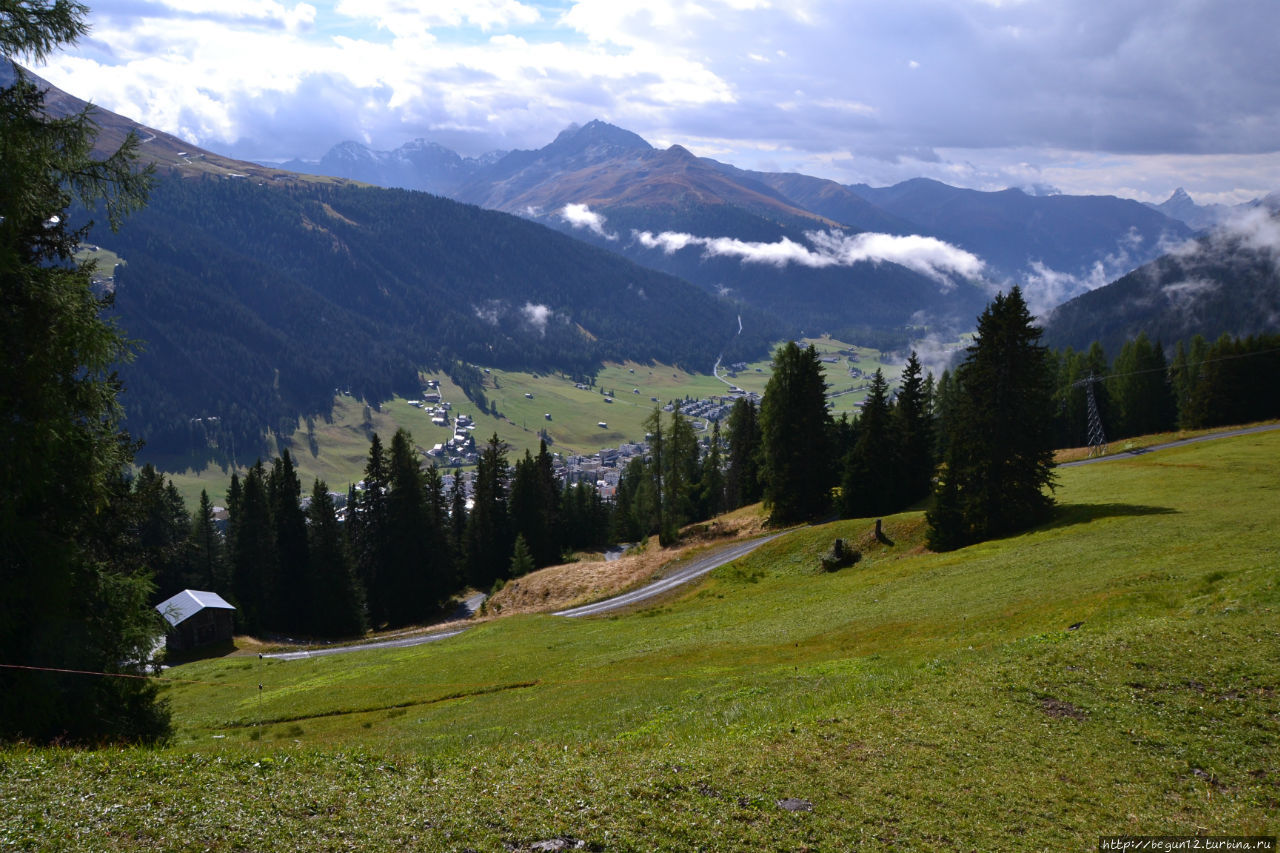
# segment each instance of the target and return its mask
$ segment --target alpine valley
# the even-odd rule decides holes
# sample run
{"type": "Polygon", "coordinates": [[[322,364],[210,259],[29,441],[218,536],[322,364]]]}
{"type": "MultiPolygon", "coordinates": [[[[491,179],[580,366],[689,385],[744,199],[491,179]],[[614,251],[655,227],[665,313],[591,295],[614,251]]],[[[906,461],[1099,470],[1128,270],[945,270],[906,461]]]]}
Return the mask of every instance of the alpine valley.
{"type": "MultiPolygon", "coordinates": [[[[1161,207],[1113,197],[1042,195],[1015,189],[984,193],[919,178],[889,187],[846,185],[805,175],[745,171],[674,146],[660,150],[627,130],[599,121],[570,127],[544,148],[467,158],[422,139],[390,153],[342,142],[319,161],[265,165],[232,160],[95,107],[101,147],[111,149],[132,130],[158,174],[148,205],[114,234],[99,226],[89,239],[121,259],[112,276],[104,274],[121,328],[143,344],[135,360],[121,370],[129,431],[147,443],[142,456],[208,454],[225,462],[253,460],[269,435],[290,436],[302,418],[330,415],[338,388],[373,404],[419,391],[422,370],[448,374],[477,404],[483,392],[476,366],[549,372],[590,380],[605,362],[658,362],[708,374],[717,361],[758,361],[780,339],[826,334],[843,341],[901,352],[922,336],[958,337],[995,292],[1019,283],[1039,314],[1156,260],[1198,233],[1170,213],[1203,218],[1227,215],[1177,196],[1161,207]]],[[[50,87],[50,106],[64,115],[85,107],[77,98],[50,87]]],[[[1072,343],[1105,331],[1099,320],[1072,321],[1072,343]]]]}

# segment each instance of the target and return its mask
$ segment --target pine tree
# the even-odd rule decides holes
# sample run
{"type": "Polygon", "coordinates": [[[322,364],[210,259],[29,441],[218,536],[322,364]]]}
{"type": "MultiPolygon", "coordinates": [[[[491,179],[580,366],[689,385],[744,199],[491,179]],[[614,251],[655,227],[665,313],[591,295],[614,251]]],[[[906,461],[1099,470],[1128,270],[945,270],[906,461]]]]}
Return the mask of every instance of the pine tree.
{"type": "Polygon", "coordinates": [[[891,429],[897,440],[897,453],[902,465],[899,481],[899,509],[926,498],[932,492],[935,463],[934,449],[935,439],[931,411],[931,382],[922,377],[922,367],[916,353],[912,351],[903,372],[892,410],[891,429]]]}
{"type": "Polygon", "coordinates": [[[191,522],[182,498],[170,479],[167,483],[149,462],[139,471],[132,484],[131,498],[135,511],[132,532],[145,559],[144,565],[154,574],[156,590],[152,597],[153,603],[157,603],[192,585],[188,544],[191,522]]]}
{"type": "Polygon", "coordinates": [[[233,602],[237,607],[237,621],[245,633],[259,633],[272,624],[271,597],[276,584],[276,566],[277,556],[276,539],[264,467],[260,459],[246,474],[242,482],[242,494],[235,519],[236,536],[231,557],[233,602]]]}
{"type": "Polygon", "coordinates": [[[928,516],[931,528],[930,541],[961,544],[1011,534],[1048,519],[1054,502],[1043,490],[1052,486],[1053,376],[1047,350],[1038,344],[1040,333],[1017,286],[1007,295],[1000,294],[979,317],[975,341],[955,376],[957,387],[956,411],[949,426],[950,445],[939,493],[939,504],[928,516]]]}
{"type": "Polygon", "coordinates": [[[881,370],[877,369],[872,376],[869,390],[856,425],[856,440],[845,461],[841,495],[841,510],[843,517],[862,517],[895,512],[903,505],[900,478],[903,465],[898,453],[898,445],[892,432],[888,387],[881,370]]]}
{"type": "Polygon", "coordinates": [[[376,432],[371,436],[369,453],[366,464],[363,490],[357,493],[355,501],[349,501],[348,528],[358,577],[366,593],[370,626],[376,627],[384,624],[388,617],[388,601],[382,578],[383,568],[388,561],[388,525],[387,494],[390,486],[387,457],[379,436],[376,432]]]}
{"type": "Polygon", "coordinates": [[[728,421],[728,438],[729,446],[725,488],[725,507],[732,510],[761,500],[762,491],[759,474],[760,436],[757,410],[753,401],[747,398],[740,398],[734,402],[728,421]]]}
{"type": "Polygon", "coordinates": [[[428,523],[428,542],[429,556],[428,575],[426,579],[426,593],[432,607],[440,607],[459,586],[449,515],[450,511],[442,477],[435,465],[428,465],[422,475],[428,523]]]}
{"type": "MultiPolygon", "coordinates": [[[[95,128],[88,110],[67,118],[51,118],[44,95],[15,63],[13,84],[0,89],[0,336],[5,344],[0,375],[0,575],[0,659],[10,665],[141,674],[162,623],[149,605],[150,579],[142,568],[113,558],[109,552],[118,532],[105,527],[113,500],[123,499],[119,474],[131,463],[134,447],[122,433],[114,367],[129,356],[128,342],[101,313],[111,299],[93,292],[91,266],[74,260],[86,230],[69,226],[68,209],[74,201],[91,211],[103,202],[112,228],[144,201],[151,175],[136,171],[136,137],[105,159],[93,153],[95,128]]],[[[0,737],[147,740],[165,737],[169,721],[153,684],[138,678],[99,678],[17,669],[0,669],[0,737]]],[[[0,16],[0,55],[41,60],[86,32],[85,7],[77,3],[7,0],[0,16]]]]}
{"type": "Polygon", "coordinates": [[[510,532],[506,484],[507,470],[507,445],[494,433],[480,455],[475,473],[473,507],[468,519],[467,538],[467,560],[472,582],[476,588],[484,590],[491,588],[497,579],[506,577],[513,543],[510,532]]]}
{"type": "Polygon", "coordinates": [[[512,578],[524,576],[536,568],[530,551],[522,534],[518,533],[514,541],[513,551],[507,575],[512,578]]]}
{"type": "Polygon", "coordinates": [[[276,552],[275,561],[276,572],[268,592],[265,624],[272,629],[289,632],[301,631],[307,620],[306,607],[308,598],[306,588],[312,580],[308,562],[308,547],[305,512],[301,507],[301,484],[287,448],[273,463],[267,481],[276,552]]]}
{"type": "Polygon", "coordinates": [[[430,578],[432,571],[436,533],[429,515],[420,460],[413,448],[410,435],[402,428],[393,435],[388,454],[389,491],[387,497],[387,510],[385,562],[379,568],[379,592],[383,597],[388,625],[399,626],[421,621],[435,608],[437,602],[432,599],[430,578]]]}
{"type": "Polygon", "coordinates": [[[192,576],[197,588],[229,595],[230,591],[225,563],[224,542],[216,527],[212,504],[206,490],[202,489],[199,506],[193,516],[189,542],[192,576]]]}
{"type": "Polygon", "coordinates": [[[451,549],[455,563],[455,573],[457,573],[460,562],[465,558],[465,536],[467,517],[465,483],[462,472],[455,473],[449,494],[450,512],[449,524],[451,549]]]}
{"type": "Polygon", "coordinates": [[[715,517],[725,511],[725,482],[721,450],[721,435],[718,421],[712,423],[712,434],[709,441],[707,452],[704,456],[700,478],[700,510],[699,517],[703,519],[715,517]]]}
{"type": "Polygon", "coordinates": [[[772,375],[767,385],[760,413],[762,457],[761,474],[764,487],[764,499],[773,524],[790,524],[815,519],[827,511],[830,501],[829,491],[835,482],[828,443],[832,425],[825,398],[826,387],[818,354],[812,345],[803,350],[793,341],[784,345],[774,354],[772,375]]]}
{"type": "Polygon", "coordinates": [[[1117,410],[1113,437],[1120,438],[1168,431],[1173,429],[1176,421],[1176,397],[1169,379],[1168,370],[1162,347],[1152,344],[1143,331],[1136,338],[1126,342],[1112,367],[1113,373],[1108,390],[1117,410]]]}
{"type": "Polygon", "coordinates": [[[345,637],[362,635],[367,628],[363,590],[356,576],[354,564],[337,518],[333,502],[323,481],[315,479],[307,512],[307,539],[311,582],[304,592],[309,605],[305,628],[311,634],[323,637],[345,637]]]}

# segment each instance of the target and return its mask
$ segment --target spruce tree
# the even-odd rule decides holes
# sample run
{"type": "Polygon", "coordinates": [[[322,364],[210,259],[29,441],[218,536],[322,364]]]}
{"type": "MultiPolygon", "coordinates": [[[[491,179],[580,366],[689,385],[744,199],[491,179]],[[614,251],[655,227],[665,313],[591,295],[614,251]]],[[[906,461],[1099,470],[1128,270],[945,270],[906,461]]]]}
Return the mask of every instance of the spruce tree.
{"type": "Polygon", "coordinates": [[[831,417],[826,405],[826,387],[818,354],[812,345],[803,350],[792,340],[774,354],[772,375],[767,385],[760,412],[762,458],[761,473],[765,503],[773,524],[791,524],[815,519],[827,511],[830,503],[829,493],[837,475],[831,461],[828,439],[831,432],[831,417]]]}
{"type": "Polygon", "coordinates": [[[421,621],[435,608],[437,602],[432,599],[430,577],[436,544],[432,521],[429,515],[420,461],[413,447],[410,434],[399,428],[393,436],[388,453],[389,491],[387,497],[387,513],[385,533],[385,561],[379,568],[379,593],[383,597],[386,621],[393,627],[421,621]]]}
{"type": "Polygon", "coordinates": [[[760,434],[757,409],[753,401],[744,397],[736,400],[731,410],[728,422],[728,459],[725,480],[725,503],[727,509],[734,509],[761,500],[762,491],[759,474],[760,434]]]}
{"type": "Polygon", "coordinates": [[[348,637],[362,635],[367,627],[364,594],[355,572],[355,568],[342,529],[337,520],[333,501],[324,482],[316,478],[307,510],[307,539],[311,583],[303,592],[309,605],[305,627],[308,633],[323,637],[348,637]]]}
{"type": "Polygon", "coordinates": [[[712,432],[706,453],[703,459],[700,481],[700,510],[699,517],[703,519],[715,517],[725,511],[725,484],[721,448],[721,435],[718,421],[712,423],[712,432]]]}
{"type": "Polygon", "coordinates": [[[461,471],[457,471],[454,475],[452,485],[449,492],[449,525],[451,550],[455,564],[455,574],[459,571],[460,565],[465,557],[465,535],[467,519],[465,480],[461,471]]]}
{"type": "Polygon", "coordinates": [[[536,569],[534,561],[523,534],[518,533],[514,541],[513,550],[507,576],[514,578],[523,576],[536,569]]]}
{"type": "Polygon", "coordinates": [[[898,456],[902,466],[899,481],[899,509],[927,497],[932,492],[935,463],[934,448],[935,440],[931,408],[931,382],[922,376],[922,367],[916,353],[912,351],[903,372],[892,410],[891,429],[896,438],[898,456]]]}
{"type": "Polygon", "coordinates": [[[273,463],[267,478],[267,484],[275,541],[275,575],[268,593],[266,625],[275,630],[290,632],[303,630],[306,622],[307,587],[311,581],[311,574],[308,564],[308,546],[305,513],[301,506],[301,483],[287,449],[273,463]]]}
{"type": "Polygon", "coordinates": [[[354,501],[349,501],[348,528],[358,577],[366,593],[370,625],[377,628],[387,620],[388,600],[383,583],[383,568],[387,562],[388,537],[387,494],[390,487],[386,454],[378,434],[374,433],[371,437],[362,490],[356,493],[354,501]]]}
{"type": "Polygon", "coordinates": [[[512,544],[508,511],[507,488],[507,445],[494,433],[480,455],[475,474],[473,508],[469,515],[466,538],[468,567],[473,585],[480,590],[490,589],[498,578],[505,578],[508,571],[512,544]]]}
{"type": "Polygon", "coordinates": [[[189,543],[192,577],[197,588],[218,592],[224,595],[230,594],[225,563],[224,542],[216,527],[212,503],[206,490],[202,489],[198,508],[193,515],[189,543]]]}
{"type": "Polygon", "coordinates": [[[422,479],[426,502],[429,559],[426,583],[426,595],[432,607],[440,607],[459,586],[449,515],[450,511],[442,477],[435,465],[428,465],[423,472],[422,479]]]}
{"type": "Polygon", "coordinates": [[[903,505],[901,481],[903,466],[897,442],[893,434],[887,384],[880,369],[873,373],[869,390],[856,425],[856,440],[845,461],[841,493],[841,512],[846,517],[862,517],[896,512],[903,505]]]}
{"type": "Polygon", "coordinates": [[[242,493],[234,520],[236,535],[231,557],[233,602],[237,608],[236,617],[241,629],[246,633],[257,634],[278,622],[271,610],[273,592],[276,586],[277,547],[266,474],[260,459],[246,474],[242,483],[242,493]]]}
{"type": "Polygon", "coordinates": [[[950,445],[938,496],[939,504],[929,515],[931,541],[957,545],[1007,535],[1045,521],[1052,511],[1053,500],[1044,490],[1053,484],[1053,375],[1047,350],[1038,343],[1042,331],[1036,326],[1017,286],[998,296],[979,317],[975,343],[968,348],[966,361],[956,370],[956,409],[949,423],[950,445]]]}
{"type": "Polygon", "coordinates": [[[1169,378],[1167,363],[1161,346],[1152,344],[1143,331],[1136,338],[1125,343],[1113,366],[1113,376],[1109,383],[1109,392],[1118,409],[1114,433],[1115,439],[1168,431],[1174,429],[1176,418],[1176,396],[1169,378]]]}
{"type": "MultiPolygon", "coordinates": [[[[44,94],[14,62],[14,83],[0,89],[0,305],[0,335],[5,343],[0,378],[0,612],[0,659],[8,665],[141,675],[162,624],[149,604],[150,580],[144,568],[111,557],[118,532],[103,525],[114,516],[112,501],[125,499],[119,477],[132,460],[134,446],[121,431],[115,366],[129,357],[129,344],[103,313],[111,300],[92,289],[92,266],[74,258],[88,227],[71,227],[68,210],[74,202],[91,211],[103,204],[112,228],[145,200],[150,175],[136,170],[136,138],[130,135],[118,150],[104,158],[93,152],[96,129],[88,109],[67,118],[52,118],[44,94]]],[[[103,678],[10,668],[0,670],[0,737],[145,740],[165,737],[168,716],[156,700],[157,687],[142,678],[103,678]]],[[[41,60],[86,32],[85,7],[77,3],[9,0],[0,16],[0,63],[11,57],[41,60]]]]}

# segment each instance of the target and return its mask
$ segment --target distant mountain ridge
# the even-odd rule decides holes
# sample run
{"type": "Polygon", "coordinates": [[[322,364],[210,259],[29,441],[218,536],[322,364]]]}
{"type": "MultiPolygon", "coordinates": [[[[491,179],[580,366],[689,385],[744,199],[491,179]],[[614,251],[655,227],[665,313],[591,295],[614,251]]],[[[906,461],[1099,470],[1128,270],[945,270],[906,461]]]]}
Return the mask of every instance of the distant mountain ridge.
{"type": "Polygon", "coordinates": [[[1169,346],[1198,334],[1212,340],[1225,333],[1239,337],[1280,331],[1280,213],[1261,205],[1106,286],[1059,305],[1047,320],[1044,341],[1051,345],[1084,349],[1097,339],[1109,354],[1115,355],[1124,341],[1144,331],[1150,339],[1169,346]]]}
{"type": "MultiPolygon", "coordinates": [[[[1017,189],[981,193],[919,178],[890,187],[850,186],[803,174],[754,172],[692,154],[678,144],[661,151],[633,133],[599,120],[569,127],[541,150],[512,152],[423,183],[423,187],[457,199],[535,219],[650,266],[686,277],[713,291],[726,289],[801,326],[821,328],[823,312],[809,309],[825,305],[829,330],[868,326],[902,326],[914,312],[866,310],[869,301],[901,304],[892,293],[916,273],[882,261],[871,269],[843,268],[858,285],[843,300],[830,272],[791,266],[767,271],[685,250],[681,258],[636,245],[634,233],[676,231],[697,238],[751,241],[787,241],[813,247],[807,233],[832,231],[930,237],[978,256],[986,264],[981,288],[990,289],[1017,282],[1032,290],[1040,279],[1053,279],[1056,289],[1039,301],[1070,297],[1158,257],[1163,246],[1187,239],[1194,230],[1182,222],[1132,200],[1100,196],[1032,195],[1017,189]],[[570,204],[580,210],[577,221],[564,214],[570,204]],[[599,218],[586,226],[582,206],[599,218]]],[[[926,322],[972,322],[971,305],[934,297],[918,282],[911,297],[920,299],[915,312],[926,322]]],[[[375,182],[411,185],[387,168],[375,182]]],[[[371,180],[370,174],[334,167],[332,174],[371,180]]]]}

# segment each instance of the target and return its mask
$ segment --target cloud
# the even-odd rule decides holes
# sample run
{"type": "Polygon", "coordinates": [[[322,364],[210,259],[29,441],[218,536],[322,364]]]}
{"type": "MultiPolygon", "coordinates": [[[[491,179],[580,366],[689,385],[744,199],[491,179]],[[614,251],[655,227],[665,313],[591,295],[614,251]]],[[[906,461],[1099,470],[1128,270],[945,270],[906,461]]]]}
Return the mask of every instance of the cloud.
{"type": "Polygon", "coordinates": [[[1206,296],[1214,292],[1220,287],[1219,283],[1206,279],[1189,279],[1165,285],[1162,290],[1172,306],[1179,311],[1185,312],[1194,308],[1206,296]]]}
{"type": "Polygon", "coordinates": [[[838,231],[811,231],[804,234],[812,246],[807,246],[785,237],[774,243],[752,242],[726,237],[701,237],[679,232],[654,233],[637,231],[632,233],[635,239],[644,248],[658,249],[670,255],[692,246],[702,247],[704,257],[736,257],[744,263],[757,263],[783,267],[793,264],[813,268],[848,266],[858,263],[895,263],[932,278],[946,289],[953,285],[952,276],[974,278],[982,273],[984,262],[975,255],[938,239],[919,235],[900,236],[876,233],[845,234],[838,231]]]}
{"type": "Polygon", "coordinates": [[[548,321],[552,315],[552,311],[548,306],[540,304],[526,303],[521,310],[526,322],[541,336],[545,336],[546,328],[548,321]]]}
{"type": "Polygon", "coordinates": [[[1099,192],[1159,201],[1180,184],[1204,201],[1241,202],[1280,188],[1280,65],[1272,61],[1280,8],[1273,0],[1242,0],[1224,15],[1221,0],[1168,0],[1164,3],[937,0],[812,0],[788,4],[759,0],[655,0],[642,4],[599,0],[439,0],[415,5],[398,0],[313,0],[94,0],[89,38],[33,70],[72,93],[225,154],[256,159],[316,158],[337,141],[357,138],[385,151],[422,136],[470,155],[498,149],[542,147],[570,122],[597,118],[752,169],[802,172],[847,182],[889,183],[922,175],[981,190],[1048,182],[1068,193],[1099,192]],[[323,99],[325,89],[344,94],[333,105],[323,99]]]}
{"type": "MultiPolygon", "coordinates": [[[[1053,269],[1037,259],[1030,260],[1019,278],[1029,308],[1033,314],[1044,318],[1056,306],[1076,297],[1109,284],[1135,269],[1138,263],[1135,259],[1144,241],[1137,229],[1132,229],[1119,239],[1114,250],[1101,259],[1097,260],[1082,274],[1074,274],[1053,269]]],[[[1158,244],[1159,252],[1164,254],[1198,250],[1198,242],[1194,240],[1172,242],[1163,236],[1158,244]]]]}
{"type": "Polygon", "coordinates": [[[1260,205],[1243,211],[1227,220],[1220,229],[1228,236],[1239,240],[1245,248],[1251,249],[1271,255],[1280,271],[1280,219],[1265,206],[1260,205]]]}
{"type": "Polygon", "coordinates": [[[473,306],[473,311],[476,317],[486,324],[496,327],[504,310],[504,306],[502,302],[498,300],[490,300],[482,304],[473,306]]]}
{"type": "Polygon", "coordinates": [[[560,210],[560,217],[576,229],[586,229],[605,239],[612,240],[618,239],[617,234],[606,231],[604,227],[606,219],[603,215],[592,211],[586,204],[568,204],[560,210]]]}

